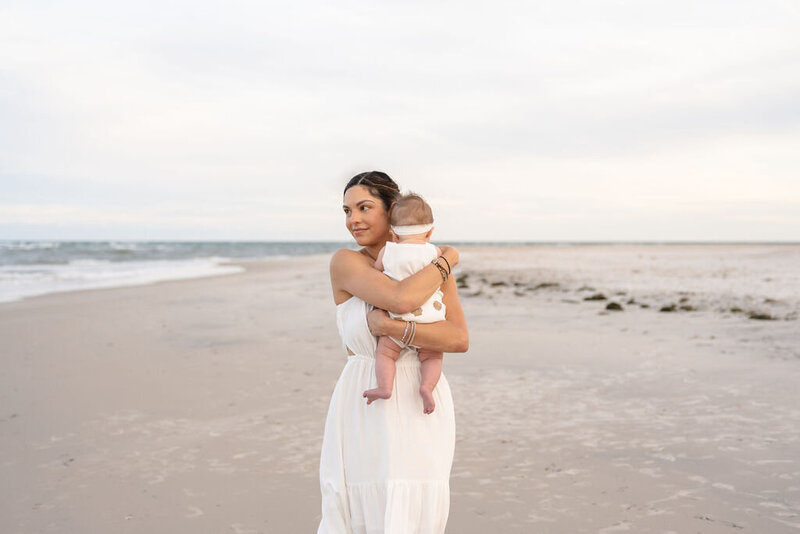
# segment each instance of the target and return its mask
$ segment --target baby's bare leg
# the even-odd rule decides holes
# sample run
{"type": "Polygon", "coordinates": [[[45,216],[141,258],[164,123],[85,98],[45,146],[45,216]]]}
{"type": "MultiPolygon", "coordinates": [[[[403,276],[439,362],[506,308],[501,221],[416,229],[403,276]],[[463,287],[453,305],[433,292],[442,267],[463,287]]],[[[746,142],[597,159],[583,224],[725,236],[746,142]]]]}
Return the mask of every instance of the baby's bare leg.
{"type": "Polygon", "coordinates": [[[421,385],[419,390],[423,400],[424,413],[429,414],[433,412],[435,408],[435,404],[432,393],[438,382],[441,375],[443,357],[443,353],[420,348],[418,354],[421,364],[421,385]]]}
{"type": "Polygon", "coordinates": [[[395,377],[396,367],[395,363],[399,356],[402,348],[388,336],[381,336],[378,341],[376,355],[375,371],[378,387],[364,392],[363,396],[367,398],[367,405],[377,399],[388,399],[392,396],[393,384],[395,377]]]}

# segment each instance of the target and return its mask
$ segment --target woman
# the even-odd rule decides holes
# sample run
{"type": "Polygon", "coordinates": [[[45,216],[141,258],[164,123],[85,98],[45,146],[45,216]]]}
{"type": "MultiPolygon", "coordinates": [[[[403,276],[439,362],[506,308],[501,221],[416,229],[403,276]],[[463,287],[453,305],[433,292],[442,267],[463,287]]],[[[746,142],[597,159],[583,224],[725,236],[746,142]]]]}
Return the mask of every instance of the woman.
{"type": "MultiPolygon", "coordinates": [[[[393,281],[372,266],[379,251],[390,238],[388,211],[400,189],[386,173],[373,171],[354,176],[345,188],[343,206],[348,229],[362,249],[358,251],[342,249],[333,254],[330,267],[334,300],[337,306],[337,324],[348,358],[332,395],[326,421],[320,463],[322,516],[317,534],[439,534],[444,532],[449,510],[449,478],[455,443],[455,424],[452,398],[448,383],[443,373],[434,392],[436,411],[426,415],[418,392],[420,384],[420,364],[414,349],[404,349],[398,360],[394,392],[391,398],[367,405],[361,394],[375,385],[374,356],[377,336],[386,335],[402,338],[405,322],[391,319],[386,312],[405,313],[418,308],[441,285],[447,312],[446,321],[417,325],[414,345],[444,352],[466,352],[468,345],[468,333],[454,278],[449,276],[444,283],[441,271],[433,264],[400,282],[393,281]]],[[[450,266],[458,262],[458,252],[453,247],[441,246],[442,252],[450,266]]]]}

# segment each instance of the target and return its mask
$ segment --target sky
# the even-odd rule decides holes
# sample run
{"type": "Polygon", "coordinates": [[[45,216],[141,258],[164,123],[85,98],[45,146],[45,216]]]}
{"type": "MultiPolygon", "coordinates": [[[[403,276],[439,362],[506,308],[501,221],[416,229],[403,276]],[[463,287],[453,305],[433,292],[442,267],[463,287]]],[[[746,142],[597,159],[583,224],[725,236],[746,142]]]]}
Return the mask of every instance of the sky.
{"type": "Polygon", "coordinates": [[[376,169],[389,173],[403,188],[424,195],[436,218],[434,241],[800,241],[800,4],[791,0],[727,1],[402,1],[275,2],[135,1],[0,1],[0,239],[229,240],[348,240],[341,204],[343,186],[354,173],[376,169]]]}

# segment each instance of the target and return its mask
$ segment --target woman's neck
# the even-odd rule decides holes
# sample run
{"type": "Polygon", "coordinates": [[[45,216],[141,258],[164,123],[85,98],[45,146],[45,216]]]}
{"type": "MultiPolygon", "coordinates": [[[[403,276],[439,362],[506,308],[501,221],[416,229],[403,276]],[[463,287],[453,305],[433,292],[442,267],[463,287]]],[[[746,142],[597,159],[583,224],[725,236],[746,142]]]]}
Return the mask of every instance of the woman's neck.
{"type": "Polygon", "coordinates": [[[381,250],[385,245],[387,241],[391,241],[392,236],[391,232],[387,232],[383,238],[375,243],[374,244],[365,246],[362,250],[374,261],[378,258],[377,257],[381,250]]]}
{"type": "Polygon", "coordinates": [[[385,244],[388,239],[375,244],[364,247],[365,253],[374,261],[376,260],[378,255],[380,251],[385,245],[385,244]]]}

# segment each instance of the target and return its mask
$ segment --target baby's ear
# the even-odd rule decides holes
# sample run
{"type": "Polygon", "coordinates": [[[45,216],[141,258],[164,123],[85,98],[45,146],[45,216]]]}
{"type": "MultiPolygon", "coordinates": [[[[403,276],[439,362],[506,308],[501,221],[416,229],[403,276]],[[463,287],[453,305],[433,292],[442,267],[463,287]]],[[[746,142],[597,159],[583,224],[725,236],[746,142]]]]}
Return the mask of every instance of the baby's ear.
{"type": "Polygon", "coordinates": [[[426,239],[430,239],[431,236],[434,229],[435,228],[431,228],[426,234],[426,239]]]}
{"type": "Polygon", "coordinates": [[[393,242],[398,242],[399,238],[398,237],[395,233],[395,232],[390,230],[391,238],[393,242]]]}

